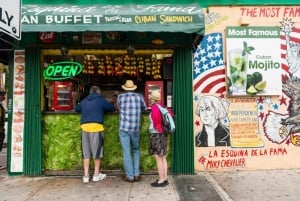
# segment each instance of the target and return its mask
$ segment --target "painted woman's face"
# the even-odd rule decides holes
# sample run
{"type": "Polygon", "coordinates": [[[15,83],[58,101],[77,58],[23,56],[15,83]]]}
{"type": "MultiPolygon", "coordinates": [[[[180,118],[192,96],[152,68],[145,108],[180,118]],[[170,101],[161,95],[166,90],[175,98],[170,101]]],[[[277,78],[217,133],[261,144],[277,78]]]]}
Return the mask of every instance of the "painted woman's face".
{"type": "Polygon", "coordinates": [[[204,125],[212,125],[216,123],[217,121],[216,116],[216,112],[212,105],[210,101],[205,99],[206,100],[202,100],[200,103],[199,109],[200,117],[201,120],[204,125]]]}

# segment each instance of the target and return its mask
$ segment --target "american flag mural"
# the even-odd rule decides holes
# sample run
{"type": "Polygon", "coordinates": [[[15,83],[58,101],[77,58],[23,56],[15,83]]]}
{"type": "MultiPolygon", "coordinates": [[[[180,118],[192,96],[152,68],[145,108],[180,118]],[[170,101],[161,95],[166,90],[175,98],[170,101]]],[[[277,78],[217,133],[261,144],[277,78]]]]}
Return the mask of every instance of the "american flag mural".
{"type": "Polygon", "coordinates": [[[286,59],[287,47],[287,45],[292,46],[290,45],[300,44],[300,28],[294,27],[294,22],[293,24],[292,19],[288,19],[286,18],[281,22],[281,37],[280,35],[281,43],[281,50],[282,70],[282,79],[284,83],[286,79],[287,78],[291,76],[292,75],[290,75],[288,63],[286,59]]]}
{"type": "Polygon", "coordinates": [[[223,55],[223,45],[222,34],[218,32],[212,33],[204,36],[202,40],[193,53],[194,54],[193,69],[193,80],[194,92],[195,94],[200,93],[222,93],[226,91],[226,86],[225,75],[226,77],[223,55]]]}
{"type": "MultiPolygon", "coordinates": [[[[193,72],[193,88],[195,94],[200,93],[224,93],[226,90],[226,77],[224,61],[222,33],[216,32],[204,36],[202,40],[194,51],[193,72]]],[[[300,28],[294,27],[294,24],[291,19],[283,19],[281,23],[281,51],[282,73],[282,78],[283,84],[286,79],[290,77],[289,67],[286,59],[287,45],[300,44],[300,28]]]]}

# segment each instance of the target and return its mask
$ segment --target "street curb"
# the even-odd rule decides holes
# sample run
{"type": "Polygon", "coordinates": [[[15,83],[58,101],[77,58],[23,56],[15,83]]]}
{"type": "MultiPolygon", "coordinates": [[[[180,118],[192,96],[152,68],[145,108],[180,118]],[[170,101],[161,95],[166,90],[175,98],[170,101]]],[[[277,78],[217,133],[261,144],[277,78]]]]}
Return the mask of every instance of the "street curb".
{"type": "Polygon", "coordinates": [[[218,183],[211,175],[209,172],[205,172],[204,174],[206,178],[210,183],[219,195],[223,201],[233,201],[233,200],[227,193],[218,183]]]}
{"type": "Polygon", "coordinates": [[[171,182],[170,182],[172,185],[172,187],[174,191],[175,195],[177,199],[177,201],[180,201],[180,197],[178,191],[177,193],[177,189],[174,182],[173,177],[172,175],[169,175],[169,181],[171,177],[171,182]]]}

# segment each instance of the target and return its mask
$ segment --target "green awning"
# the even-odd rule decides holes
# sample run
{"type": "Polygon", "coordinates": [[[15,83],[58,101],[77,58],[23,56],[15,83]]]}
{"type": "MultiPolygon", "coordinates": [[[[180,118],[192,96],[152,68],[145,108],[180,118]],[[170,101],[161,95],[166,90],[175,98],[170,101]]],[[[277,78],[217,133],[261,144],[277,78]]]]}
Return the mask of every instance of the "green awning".
{"type": "Polygon", "coordinates": [[[61,4],[53,5],[31,4],[22,4],[21,31],[24,32],[70,32],[93,31],[125,31],[148,32],[178,32],[204,34],[204,29],[205,25],[203,11],[198,4],[185,4],[181,5],[165,4],[141,5],[134,4],[130,5],[72,5],[61,4]]]}

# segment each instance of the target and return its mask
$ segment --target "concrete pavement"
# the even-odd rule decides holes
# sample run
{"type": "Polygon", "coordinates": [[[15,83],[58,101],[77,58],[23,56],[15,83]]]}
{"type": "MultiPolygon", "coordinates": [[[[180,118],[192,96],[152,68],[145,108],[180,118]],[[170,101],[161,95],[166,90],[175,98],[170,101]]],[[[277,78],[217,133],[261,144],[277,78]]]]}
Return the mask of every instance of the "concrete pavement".
{"type": "Polygon", "coordinates": [[[273,170],[251,171],[218,172],[209,173],[212,180],[210,182],[219,193],[223,197],[227,200],[242,201],[257,201],[255,200],[264,201],[300,201],[300,190],[299,186],[300,182],[300,172],[299,168],[294,170],[273,170]]]}
{"type": "MultiPolygon", "coordinates": [[[[78,175],[66,176],[52,176],[30,177],[21,176],[11,177],[7,175],[6,170],[0,170],[0,201],[29,201],[42,200],[79,201],[83,200],[100,201],[194,201],[259,201],[300,201],[300,188],[297,187],[300,183],[300,170],[296,170],[275,170],[253,171],[237,171],[215,172],[202,172],[196,175],[169,175],[169,186],[162,188],[153,188],[149,184],[157,179],[157,174],[143,174],[141,182],[132,183],[123,182],[117,174],[108,174],[107,179],[99,182],[91,182],[87,184],[82,184],[82,177],[78,175]]],[[[4,158],[6,151],[0,153],[0,165],[6,164],[4,158]]]]}
{"type": "Polygon", "coordinates": [[[49,201],[57,200],[64,201],[126,201],[157,201],[155,200],[174,201],[179,200],[173,185],[172,180],[169,180],[171,184],[163,188],[151,188],[150,183],[157,177],[153,176],[147,176],[143,177],[141,182],[135,183],[127,183],[120,180],[120,178],[113,176],[108,176],[105,180],[98,182],[91,182],[87,184],[82,183],[81,177],[19,177],[12,177],[2,180],[0,183],[1,194],[0,199],[2,201],[42,201],[40,200],[49,201]]]}
{"type": "MultiPolygon", "coordinates": [[[[117,174],[107,173],[107,177],[105,180],[97,182],[90,182],[87,184],[82,184],[82,179],[81,172],[70,176],[44,176],[38,177],[16,176],[8,176],[6,169],[4,170],[0,170],[0,201],[51,201],[55,200],[66,201],[132,201],[157,201],[161,200],[166,201],[173,201],[180,200],[176,191],[172,177],[169,177],[169,185],[163,188],[155,188],[150,186],[150,183],[154,182],[157,178],[157,174],[143,174],[141,182],[130,183],[122,181],[120,177],[120,173],[117,174]]],[[[6,165],[6,149],[3,149],[0,155],[0,165],[6,165]]]]}
{"type": "Polygon", "coordinates": [[[300,182],[300,172],[299,168],[294,170],[271,170],[249,171],[206,172],[199,173],[199,175],[177,176],[172,176],[177,190],[178,195],[182,201],[220,201],[218,200],[228,201],[300,201],[300,190],[299,186],[300,182]],[[178,179],[183,183],[179,185],[176,183],[178,179]],[[205,184],[206,182],[210,184],[205,184]]]}

